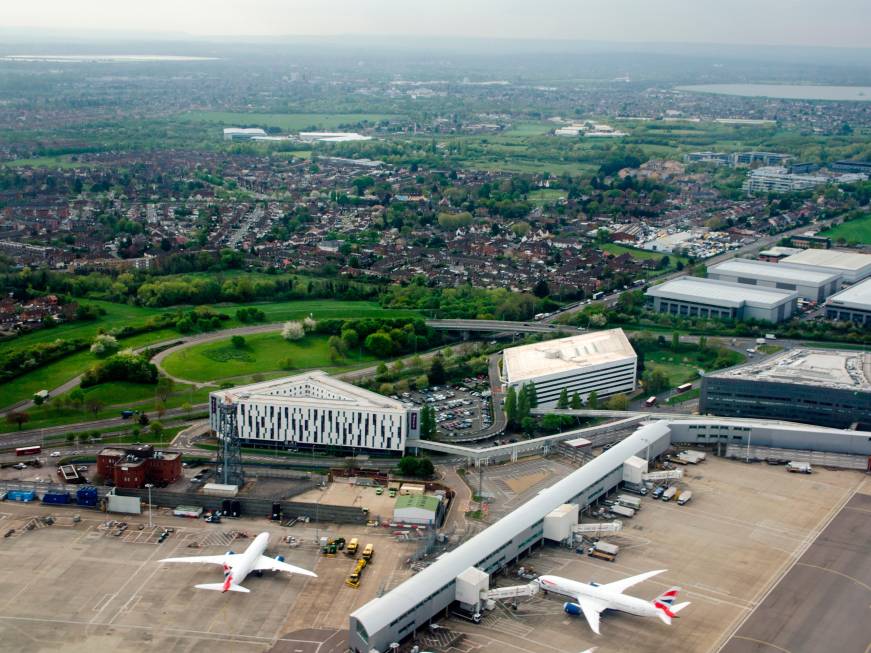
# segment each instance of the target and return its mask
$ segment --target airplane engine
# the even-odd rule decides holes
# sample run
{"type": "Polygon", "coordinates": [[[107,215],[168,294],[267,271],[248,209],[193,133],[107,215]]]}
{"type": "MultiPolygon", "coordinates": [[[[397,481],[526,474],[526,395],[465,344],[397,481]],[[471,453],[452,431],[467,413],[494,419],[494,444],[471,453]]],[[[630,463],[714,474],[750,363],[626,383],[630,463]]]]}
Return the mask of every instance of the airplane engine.
{"type": "Polygon", "coordinates": [[[284,562],[285,560],[285,558],[281,555],[277,555],[275,559],[279,562],[284,562]]]}
{"type": "Polygon", "coordinates": [[[569,602],[565,602],[563,607],[566,614],[574,616],[578,616],[582,614],[582,608],[577,604],[569,602]]]}
{"type": "Polygon", "coordinates": [[[235,555],[235,552],[232,550],[228,550],[226,554],[227,555],[235,555]]]}

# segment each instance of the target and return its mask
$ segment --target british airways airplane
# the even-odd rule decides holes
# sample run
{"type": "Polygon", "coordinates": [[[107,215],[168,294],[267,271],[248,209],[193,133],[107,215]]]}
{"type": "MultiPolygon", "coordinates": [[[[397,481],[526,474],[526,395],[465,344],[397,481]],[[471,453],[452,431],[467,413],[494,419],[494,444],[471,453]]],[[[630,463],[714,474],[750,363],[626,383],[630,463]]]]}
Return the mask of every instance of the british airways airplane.
{"type": "Polygon", "coordinates": [[[269,535],[266,531],[258,535],[245,551],[239,554],[235,554],[231,551],[221,555],[209,556],[198,556],[171,558],[160,560],[160,562],[175,563],[204,563],[219,564],[223,566],[225,580],[221,583],[201,584],[194,586],[199,589],[249,593],[250,589],[240,586],[251,572],[266,571],[279,571],[313,577],[318,577],[313,572],[285,563],[282,557],[271,558],[263,554],[268,545],[269,535]]]}
{"type": "Polygon", "coordinates": [[[678,612],[688,606],[689,602],[674,604],[680,588],[676,587],[671,588],[651,601],[625,595],[625,590],[665,571],[656,570],[607,584],[585,583],[557,576],[548,575],[540,576],[536,582],[545,594],[549,592],[569,598],[573,601],[564,603],[565,613],[572,615],[584,615],[594,633],[600,634],[600,613],[608,609],[617,610],[642,617],[657,617],[667,625],[671,625],[672,619],[676,617],[678,612]]]}

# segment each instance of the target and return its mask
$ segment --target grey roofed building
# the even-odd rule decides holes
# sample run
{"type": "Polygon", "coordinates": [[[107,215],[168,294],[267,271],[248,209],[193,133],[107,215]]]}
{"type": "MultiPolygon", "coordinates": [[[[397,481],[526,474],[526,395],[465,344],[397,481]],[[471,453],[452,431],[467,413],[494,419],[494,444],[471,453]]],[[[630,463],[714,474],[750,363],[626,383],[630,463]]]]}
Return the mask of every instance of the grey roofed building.
{"type": "Polygon", "coordinates": [[[785,266],[774,263],[745,259],[730,259],[707,268],[708,278],[737,283],[777,289],[797,291],[800,297],[816,302],[820,302],[840,288],[842,278],[840,272],[785,266]]]}
{"type": "Polygon", "coordinates": [[[871,324],[871,278],[849,287],[829,297],[826,303],[826,318],[831,320],[848,321],[864,324],[871,324]]]}
{"type": "Polygon", "coordinates": [[[871,359],[862,352],[843,350],[820,350],[798,348],[789,350],[760,362],[738,366],[703,376],[699,412],[725,416],[774,419],[782,419],[839,428],[844,428],[855,422],[871,422],[871,359]]]}
{"type": "Polygon", "coordinates": [[[778,265],[820,270],[841,273],[844,283],[855,283],[871,276],[871,254],[860,253],[848,250],[834,249],[808,249],[783,259],[778,265]]]}
{"type": "Polygon", "coordinates": [[[545,516],[565,503],[575,502],[584,506],[621,482],[623,462],[635,454],[645,457],[659,456],[670,445],[670,431],[666,422],[656,422],[645,426],[593,460],[543,491],[483,531],[436,560],[429,566],[385,594],[366,603],[350,615],[349,648],[357,653],[367,653],[372,650],[386,651],[391,642],[400,641],[428,622],[454,602],[456,578],[470,567],[477,567],[488,574],[499,570],[543,540],[543,521],[545,516]]]}
{"type": "Polygon", "coordinates": [[[648,303],[654,311],[686,317],[716,318],[738,320],[754,319],[776,323],[790,318],[795,312],[798,296],[796,291],[755,286],[694,277],[681,277],[650,288],[646,294],[648,303]]]}

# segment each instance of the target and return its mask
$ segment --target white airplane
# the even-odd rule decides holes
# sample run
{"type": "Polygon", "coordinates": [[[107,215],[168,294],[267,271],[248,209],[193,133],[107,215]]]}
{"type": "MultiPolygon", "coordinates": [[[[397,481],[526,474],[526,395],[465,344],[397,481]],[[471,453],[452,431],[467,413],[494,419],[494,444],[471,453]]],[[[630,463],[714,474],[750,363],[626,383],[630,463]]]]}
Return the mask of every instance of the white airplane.
{"type": "Polygon", "coordinates": [[[544,594],[550,592],[571,598],[573,602],[564,603],[564,611],[571,615],[584,615],[594,633],[600,634],[600,613],[607,609],[617,610],[642,617],[657,617],[667,625],[671,625],[672,618],[676,617],[678,612],[688,606],[689,602],[673,604],[680,589],[674,586],[651,601],[622,594],[627,589],[665,571],[655,570],[607,584],[585,583],[551,575],[540,576],[537,581],[544,594]]]}
{"type": "Polygon", "coordinates": [[[224,583],[201,584],[194,586],[199,589],[249,593],[250,589],[240,586],[251,572],[274,571],[281,571],[289,573],[317,577],[313,572],[285,563],[282,556],[271,558],[262,554],[267,548],[269,537],[267,531],[259,534],[244,552],[239,555],[230,550],[226,554],[211,556],[198,556],[171,558],[160,560],[160,562],[177,563],[209,563],[222,565],[224,570],[224,583]]]}

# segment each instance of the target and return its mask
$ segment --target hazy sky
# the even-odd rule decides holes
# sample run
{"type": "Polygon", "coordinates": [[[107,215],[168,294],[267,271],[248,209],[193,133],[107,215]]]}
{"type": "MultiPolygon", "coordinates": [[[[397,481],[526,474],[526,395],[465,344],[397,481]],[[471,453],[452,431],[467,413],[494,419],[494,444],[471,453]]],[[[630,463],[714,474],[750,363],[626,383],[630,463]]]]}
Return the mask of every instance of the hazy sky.
{"type": "Polygon", "coordinates": [[[184,32],[196,35],[332,35],[336,34],[527,38],[626,41],[700,42],[870,47],[871,0],[549,0],[541,3],[529,0],[1,0],[0,26],[66,29],[184,32]]]}

